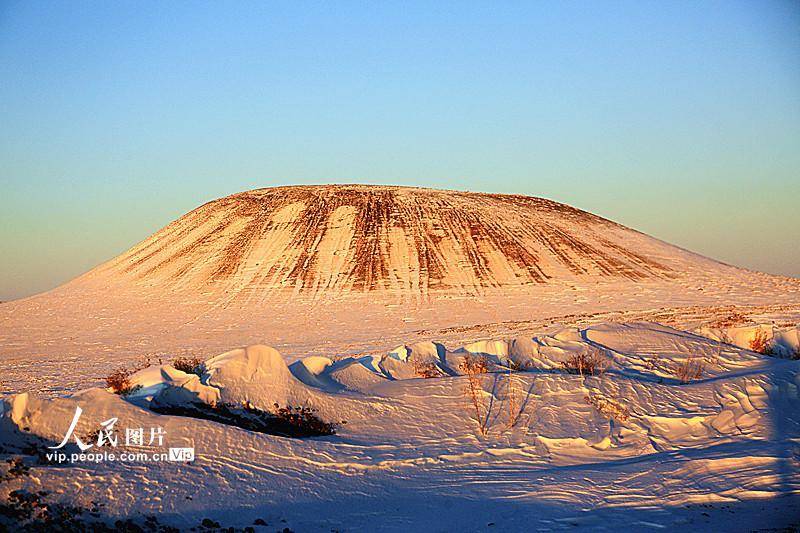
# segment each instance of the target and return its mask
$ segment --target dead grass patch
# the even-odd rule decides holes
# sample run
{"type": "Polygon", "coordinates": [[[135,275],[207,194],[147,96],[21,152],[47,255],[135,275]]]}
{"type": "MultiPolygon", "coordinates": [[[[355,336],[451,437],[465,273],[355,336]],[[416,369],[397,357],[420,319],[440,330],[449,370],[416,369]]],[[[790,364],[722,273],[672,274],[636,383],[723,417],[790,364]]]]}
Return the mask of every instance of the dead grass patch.
{"type": "Polygon", "coordinates": [[[596,411],[606,418],[620,422],[624,422],[628,420],[630,413],[628,409],[618,401],[608,397],[598,394],[590,396],[585,396],[584,401],[588,404],[594,407],[596,411]]]}
{"type": "Polygon", "coordinates": [[[475,420],[481,435],[486,436],[488,430],[486,424],[489,414],[483,399],[483,390],[480,383],[479,375],[487,372],[488,368],[488,364],[485,357],[479,355],[467,354],[459,366],[460,370],[467,376],[467,387],[465,391],[465,396],[475,413],[475,420]]]}
{"type": "Polygon", "coordinates": [[[608,366],[608,362],[600,350],[596,348],[592,348],[586,352],[571,355],[566,361],[560,362],[564,371],[570,374],[597,376],[602,375],[606,370],[608,366]]]}
{"type": "Polygon", "coordinates": [[[774,352],[766,331],[760,329],[756,331],[754,336],[749,343],[750,350],[765,355],[770,355],[774,352]]]}
{"type": "Polygon", "coordinates": [[[441,377],[442,373],[441,372],[435,363],[429,361],[425,362],[414,359],[412,362],[414,370],[416,376],[427,379],[432,378],[441,377]]]}
{"type": "Polygon", "coordinates": [[[685,384],[695,380],[701,378],[703,374],[705,365],[703,359],[699,357],[691,356],[679,363],[675,369],[675,377],[685,384]]]}
{"type": "Polygon", "coordinates": [[[179,357],[173,360],[172,365],[174,368],[180,371],[197,375],[202,376],[205,370],[205,366],[204,361],[196,357],[179,357]]]}
{"type": "Polygon", "coordinates": [[[131,375],[135,373],[139,369],[132,369],[118,368],[105,378],[107,388],[109,388],[116,394],[125,396],[134,392],[140,389],[141,385],[133,386],[130,380],[131,375]]]}

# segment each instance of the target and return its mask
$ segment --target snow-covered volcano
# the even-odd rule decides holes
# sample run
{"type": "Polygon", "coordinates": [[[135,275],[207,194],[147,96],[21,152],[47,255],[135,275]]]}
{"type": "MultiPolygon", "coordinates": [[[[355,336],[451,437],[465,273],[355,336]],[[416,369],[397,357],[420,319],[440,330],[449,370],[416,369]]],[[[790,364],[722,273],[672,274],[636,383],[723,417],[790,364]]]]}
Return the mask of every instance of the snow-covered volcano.
{"type": "Polygon", "coordinates": [[[186,214],[120,256],[92,272],[89,278],[176,292],[223,292],[264,293],[283,289],[314,296],[373,291],[418,295],[440,290],[468,294],[480,293],[485,288],[546,284],[571,279],[674,279],[679,273],[723,267],[715,263],[589,213],[552,201],[533,197],[378,186],[346,185],[284,187],[254,190],[212,201],[186,214]]]}

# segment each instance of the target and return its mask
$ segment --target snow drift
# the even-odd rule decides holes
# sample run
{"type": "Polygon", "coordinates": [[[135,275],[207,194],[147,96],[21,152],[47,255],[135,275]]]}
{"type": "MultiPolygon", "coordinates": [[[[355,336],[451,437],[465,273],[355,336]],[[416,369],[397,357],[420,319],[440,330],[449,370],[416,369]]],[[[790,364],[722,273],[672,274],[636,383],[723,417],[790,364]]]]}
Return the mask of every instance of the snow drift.
{"type": "Polygon", "coordinates": [[[679,528],[704,518],[693,504],[713,519],[693,523],[737,528],[738,521],[766,515],[756,506],[731,516],[727,506],[759,504],[785,494],[782,510],[768,511],[774,519],[792,511],[800,480],[796,451],[800,436],[800,362],[767,356],[695,333],[652,323],[600,323],[516,338],[471,342],[451,350],[440,342],[408,343],[380,355],[336,357],[310,356],[288,366],[277,350],[260,344],[231,350],[209,359],[202,377],[183,373],[165,365],[144,369],[131,378],[141,389],[126,398],[96,388],[52,400],[28,394],[5,396],[0,404],[0,447],[12,454],[60,441],[78,405],[85,410],[77,434],[88,435],[102,421],[115,416],[125,425],[163,427],[171,446],[192,446],[197,453],[194,465],[147,463],[124,469],[109,463],[77,468],[31,464],[37,484],[65,498],[79,484],[82,498],[113,502],[112,513],[122,516],[176,512],[170,519],[187,528],[206,516],[242,528],[261,515],[299,530],[329,527],[328,517],[335,516],[339,527],[365,531],[375,527],[375,516],[365,514],[353,502],[378,506],[389,497],[401,498],[402,524],[422,515],[439,529],[446,529],[481,501],[492,500],[494,511],[480,511],[502,529],[547,528],[562,519],[599,520],[589,526],[615,524],[622,504],[627,522],[679,528]],[[160,415],[146,408],[151,402],[243,402],[267,407],[282,402],[309,405],[348,421],[336,436],[302,441],[252,432],[206,420],[160,415]],[[499,371],[478,377],[487,425],[486,436],[477,431],[474,413],[463,395],[467,382],[451,361],[466,354],[477,354],[492,360],[499,371]],[[570,355],[600,349],[610,366],[603,376],[571,375],[558,368],[570,355]],[[685,384],[673,378],[672,367],[690,356],[705,361],[702,377],[685,384]],[[332,507],[320,516],[295,503],[309,493],[323,494],[332,507]],[[427,514],[430,504],[454,493],[467,495],[465,502],[427,514]],[[437,377],[425,379],[412,374],[416,358],[442,370],[437,377]],[[513,510],[497,512],[498,501],[519,502],[513,510]],[[578,511],[588,502],[597,502],[590,516],[578,511]],[[525,365],[526,371],[508,373],[510,363],[525,365]]]}

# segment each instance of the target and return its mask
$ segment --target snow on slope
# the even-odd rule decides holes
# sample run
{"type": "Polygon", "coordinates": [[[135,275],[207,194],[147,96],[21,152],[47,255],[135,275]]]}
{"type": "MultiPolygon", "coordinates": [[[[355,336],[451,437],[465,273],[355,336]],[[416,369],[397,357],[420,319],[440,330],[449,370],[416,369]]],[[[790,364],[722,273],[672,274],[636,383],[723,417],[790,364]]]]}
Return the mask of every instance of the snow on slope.
{"type": "Polygon", "coordinates": [[[718,267],[713,261],[685,252],[591,214],[551,201],[532,197],[375,186],[320,186],[261,189],[229,196],[201,206],[86,277],[179,292],[226,289],[252,294],[256,299],[278,289],[318,295],[370,291],[392,291],[418,295],[433,290],[455,289],[461,292],[477,293],[483,288],[548,283],[554,280],[581,276],[632,279],[671,278],[690,265],[704,269],[718,267]]]}
{"type": "MultiPolygon", "coordinates": [[[[51,490],[62,497],[105,501],[114,516],[139,516],[158,512],[170,523],[188,527],[207,517],[242,528],[260,516],[276,528],[290,527],[298,531],[447,530],[515,530],[593,528],[744,530],[791,525],[800,514],[800,362],[767,357],[688,332],[652,323],[607,323],[520,339],[499,339],[468,346],[469,351],[525,358],[532,370],[513,374],[511,388],[517,400],[519,422],[509,430],[509,378],[506,373],[483,374],[480,382],[489,411],[487,437],[481,436],[464,397],[466,378],[454,374],[432,379],[397,379],[381,370],[385,360],[413,368],[414,355],[427,358],[468,351],[432,343],[340,363],[311,358],[303,363],[306,373],[291,372],[275,351],[262,346],[231,351],[211,359],[202,381],[230,398],[267,404],[290,391],[335,410],[349,422],[335,436],[300,440],[257,434],[207,421],[153,414],[140,404],[95,388],[49,401],[26,395],[5,397],[0,436],[9,437],[8,424],[27,434],[58,442],[77,405],[84,406],[81,435],[112,415],[128,425],[165,427],[170,446],[194,446],[198,458],[192,463],[97,464],[63,467],[33,466],[31,479],[18,482],[51,490]],[[612,365],[602,377],[584,377],[553,370],[568,354],[598,348],[612,365]],[[664,369],[691,356],[703,358],[708,371],[694,383],[682,385],[669,378],[664,369]],[[335,393],[315,385],[335,383],[337,373],[356,366],[376,379],[357,393],[350,387],[335,393]],[[627,417],[596,409],[601,398],[626,409],[627,417]]],[[[154,376],[161,376],[168,387],[180,387],[188,378],[167,370],[141,372],[135,379],[153,386],[154,376]]]]}

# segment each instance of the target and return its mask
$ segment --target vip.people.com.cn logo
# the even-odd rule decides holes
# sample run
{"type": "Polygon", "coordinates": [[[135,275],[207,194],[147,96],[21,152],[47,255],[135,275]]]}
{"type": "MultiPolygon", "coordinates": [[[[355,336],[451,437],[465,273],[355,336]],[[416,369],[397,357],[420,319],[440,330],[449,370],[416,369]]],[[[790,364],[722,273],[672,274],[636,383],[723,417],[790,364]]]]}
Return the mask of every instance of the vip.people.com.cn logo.
{"type": "Polygon", "coordinates": [[[164,446],[166,431],[161,427],[125,427],[123,432],[118,433],[115,427],[119,419],[115,417],[101,422],[97,431],[89,437],[81,438],[75,431],[83,411],[80,406],[76,406],[76,411],[63,439],[58,445],[49,447],[53,451],[45,454],[48,461],[59,463],[92,462],[192,462],[195,458],[194,447],[168,447],[165,451],[164,446]],[[79,450],[67,453],[66,448],[72,440],[79,450]],[[120,437],[124,434],[122,445],[126,448],[119,451],[120,437]]]}

